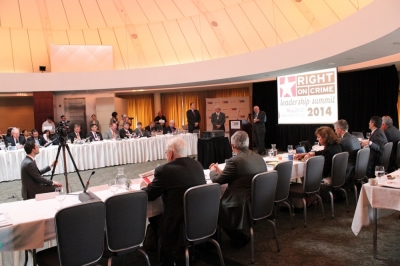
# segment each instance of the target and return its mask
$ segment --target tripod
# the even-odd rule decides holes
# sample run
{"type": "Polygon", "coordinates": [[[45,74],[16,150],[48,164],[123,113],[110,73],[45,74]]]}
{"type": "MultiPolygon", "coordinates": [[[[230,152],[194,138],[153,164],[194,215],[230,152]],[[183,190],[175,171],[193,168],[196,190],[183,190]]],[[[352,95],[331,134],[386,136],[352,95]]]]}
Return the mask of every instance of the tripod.
{"type": "MultiPolygon", "coordinates": [[[[56,160],[58,163],[58,159],[60,154],[61,148],[63,152],[63,157],[64,173],[66,184],[66,192],[69,193],[68,178],[67,168],[66,157],[66,149],[68,152],[69,158],[70,158],[74,166],[74,168],[77,174],[82,185],[83,189],[85,189],[85,186],[80,175],[79,171],[73,158],[68,145],[66,142],[65,137],[61,136],[59,138],[60,141],[56,157],[55,161],[56,160]]],[[[50,179],[52,180],[53,178],[56,166],[54,168],[53,166],[51,177],[50,179]]]]}

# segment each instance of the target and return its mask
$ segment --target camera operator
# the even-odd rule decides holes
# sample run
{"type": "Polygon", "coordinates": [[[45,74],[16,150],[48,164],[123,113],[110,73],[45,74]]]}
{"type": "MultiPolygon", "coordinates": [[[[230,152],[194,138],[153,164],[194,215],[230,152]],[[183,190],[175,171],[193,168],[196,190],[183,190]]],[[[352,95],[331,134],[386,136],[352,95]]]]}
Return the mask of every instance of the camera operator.
{"type": "Polygon", "coordinates": [[[62,127],[68,130],[69,128],[68,123],[71,121],[67,121],[65,115],[61,115],[61,121],[59,123],[59,127],[62,127]]]}

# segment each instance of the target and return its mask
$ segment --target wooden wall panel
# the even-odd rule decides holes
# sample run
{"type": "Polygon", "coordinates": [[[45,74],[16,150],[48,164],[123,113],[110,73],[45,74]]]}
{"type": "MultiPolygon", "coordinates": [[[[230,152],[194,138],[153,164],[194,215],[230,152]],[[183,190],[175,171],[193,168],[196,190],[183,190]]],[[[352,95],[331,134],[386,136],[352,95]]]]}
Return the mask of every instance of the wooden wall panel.
{"type": "Polygon", "coordinates": [[[23,129],[31,130],[34,126],[33,97],[0,97],[0,129],[4,135],[7,131],[8,127],[17,127],[23,129]]]}
{"type": "Polygon", "coordinates": [[[53,92],[34,92],[33,94],[34,124],[36,129],[40,132],[41,132],[43,122],[44,122],[50,114],[54,117],[54,107],[53,92]]]}

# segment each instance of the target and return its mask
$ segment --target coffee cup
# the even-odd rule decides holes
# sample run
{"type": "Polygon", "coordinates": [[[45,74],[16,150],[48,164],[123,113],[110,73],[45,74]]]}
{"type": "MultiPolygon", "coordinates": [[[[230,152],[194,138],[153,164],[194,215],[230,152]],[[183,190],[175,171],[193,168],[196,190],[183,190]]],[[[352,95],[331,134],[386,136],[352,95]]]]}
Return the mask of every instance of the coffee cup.
{"type": "Polygon", "coordinates": [[[369,178],[369,183],[368,181],[369,185],[374,186],[378,185],[378,180],[375,178],[369,178]]]}

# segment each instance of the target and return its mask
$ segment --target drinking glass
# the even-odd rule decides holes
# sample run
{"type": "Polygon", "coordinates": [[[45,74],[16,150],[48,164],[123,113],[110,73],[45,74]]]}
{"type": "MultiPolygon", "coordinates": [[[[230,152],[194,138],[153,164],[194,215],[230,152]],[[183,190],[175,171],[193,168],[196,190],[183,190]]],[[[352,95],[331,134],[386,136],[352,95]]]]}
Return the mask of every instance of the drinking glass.
{"type": "Polygon", "coordinates": [[[292,154],[293,152],[293,145],[288,145],[287,149],[289,154],[292,154]]]}
{"type": "Polygon", "coordinates": [[[366,138],[369,139],[370,139],[371,135],[371,133],[369,132],[366,133],[366,138]]]}
{"type": "Polygon", "coordinates": [[[385,172],[384,170],[384,166],[379,166],[379,165],[375,167],[375,175],[379,182],[380,180],[380,179],[383,175],[384,177],[385,172]]]}
{"type": "Polygon", "coordinates": [[[115,194],[118,189],[118,184],[116,180],[114,179],[112,180],[110,180],[108,186],[109,184],[109,189],[115,196],[115,194]]]}
{"type": "Polygon", "coordinates": [[[61,209],[62,205],[62,201],[66,198],[66,191],[61,187],[57,187],[56,189],[55,187],[55,192],[58,192],[58,194],[56,194],[56,198],[59,202],[59,208],[57,209],[61,209]]]}

